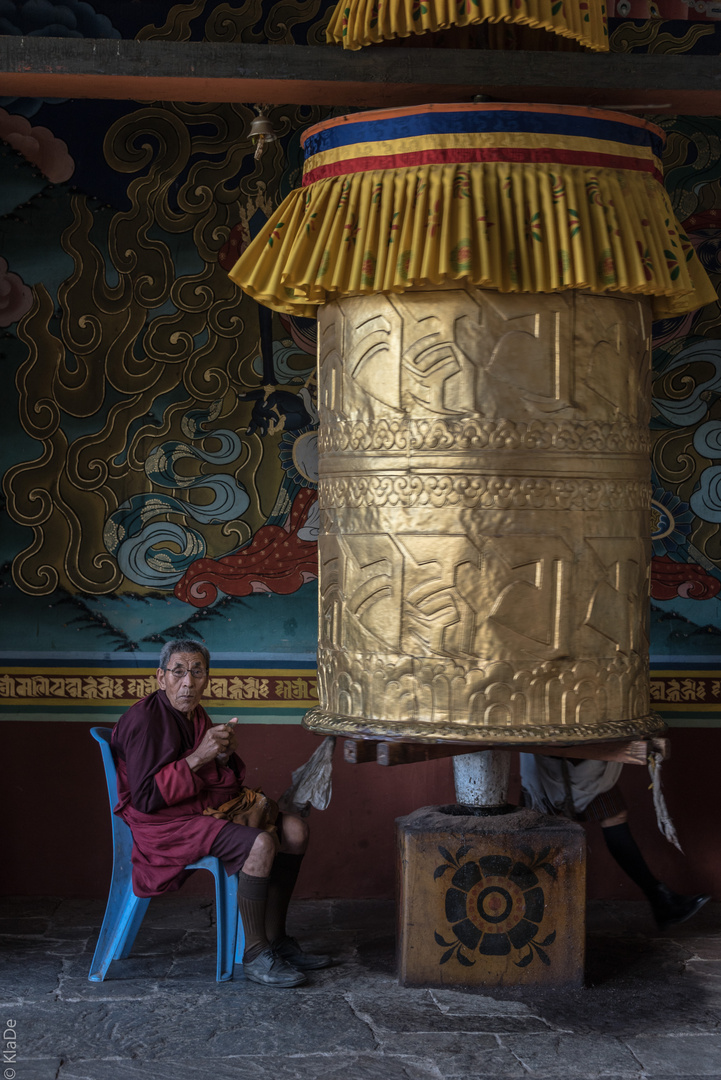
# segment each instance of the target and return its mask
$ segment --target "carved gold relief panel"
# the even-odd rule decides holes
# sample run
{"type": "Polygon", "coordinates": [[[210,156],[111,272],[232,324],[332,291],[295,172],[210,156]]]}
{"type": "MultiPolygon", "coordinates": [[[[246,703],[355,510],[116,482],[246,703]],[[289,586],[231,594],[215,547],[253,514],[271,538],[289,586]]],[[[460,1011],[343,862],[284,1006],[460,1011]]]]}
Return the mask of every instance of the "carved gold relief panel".
{"type": "Polygon", "coordinates": [[[650,503],[648,444],[649,324],[644,301],[576,294],[519,297],[475,290],[436,290],[346,299],[320,309],[320,705],[306,720],[316,730],[341,730],[395,737],[520,741],[537,738],[583,740],[655,729],[648,711],[647,617],[650,503]]]}

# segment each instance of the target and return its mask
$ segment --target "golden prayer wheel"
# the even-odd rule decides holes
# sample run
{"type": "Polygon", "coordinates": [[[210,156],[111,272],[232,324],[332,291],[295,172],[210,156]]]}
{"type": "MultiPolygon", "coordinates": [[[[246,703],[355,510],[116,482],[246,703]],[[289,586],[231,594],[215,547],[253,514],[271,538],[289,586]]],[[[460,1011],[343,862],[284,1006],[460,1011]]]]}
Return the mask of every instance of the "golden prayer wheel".
{"type": "Polygon", "coordinates": [[[318,661],[320,705],[307,720],[313,729],[408,739],[490,740],[597,739],[652,732],[659,725],[649,713],[647,610],[650,559],[649,360],[650,303],[645,299],[572,292],[520,296],[470,288],[348,298],[325,305],[319,311],[320,633],[318,661]]]}
{"type": "Polygon", "coordinates": [[[306,134],[304,188],[292,193],[230,274],[247,292],[278,309],[306,314],[319,306],[320,593],[319,704],[303,720],[315,732],[435,742],[569,743],[652,734],[663,725],[649,710],[648,666],[650,329],[652,314],[688,311],[716,297],[675,219],[660,180],[661,131],[644,121],[597,109],[492,105],[431,106],[358,114],[319,124],[306,134]]]}

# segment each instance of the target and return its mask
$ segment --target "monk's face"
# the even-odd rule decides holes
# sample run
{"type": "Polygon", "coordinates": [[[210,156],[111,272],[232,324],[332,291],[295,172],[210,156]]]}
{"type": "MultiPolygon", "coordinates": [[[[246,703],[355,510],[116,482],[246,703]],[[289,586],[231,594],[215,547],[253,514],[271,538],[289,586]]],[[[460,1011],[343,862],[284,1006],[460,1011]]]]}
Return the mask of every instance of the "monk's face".
{"type": "Polygon", "coordinates": [[[191,718],[203,695],[209,676],[202,654],[195,652],[179,652],[171,655],[166,669],[158,668],[156,673],[159,686],[164,691],[173,707],[191,718]],[[203,669],[202,677],[193,675],[193,670],[203,669]],[[185,674],[177,675],[172,672],[182,670],[185,674]]]}

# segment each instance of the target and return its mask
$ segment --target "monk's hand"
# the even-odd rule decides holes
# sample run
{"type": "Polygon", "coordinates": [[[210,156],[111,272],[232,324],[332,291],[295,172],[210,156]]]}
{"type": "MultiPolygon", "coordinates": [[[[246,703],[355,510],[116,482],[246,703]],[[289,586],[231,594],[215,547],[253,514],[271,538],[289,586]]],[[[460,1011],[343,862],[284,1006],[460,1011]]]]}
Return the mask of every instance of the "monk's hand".
{"type": "Polygon", "coordinates": [[[238,719],[234,717],[224,726],[229,735],[229,739],[224,750],[216,755],[216,759],[222,764],[226,763],[232,753],[236,752],[237,746],[236,739],[238,719]]]}
{"type": "Polygon", "coordinates": [[[234,744],[230,742],[233,737],[232,729],[229,730],[229,725],[214,725],[207,730],[200,743],[186,759],[191,770],[196,771],[204,765],[224,755],[226,762],[232,750],[227,749],[234,744]]]}

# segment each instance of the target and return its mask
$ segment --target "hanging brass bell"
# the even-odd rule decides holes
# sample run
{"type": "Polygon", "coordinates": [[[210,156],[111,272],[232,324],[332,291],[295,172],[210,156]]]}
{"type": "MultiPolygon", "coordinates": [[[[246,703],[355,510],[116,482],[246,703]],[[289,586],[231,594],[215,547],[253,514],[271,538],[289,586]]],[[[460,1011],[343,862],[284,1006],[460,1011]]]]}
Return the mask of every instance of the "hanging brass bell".
{"type": "Polygon", "coordinates": [[[277,141],[278,137],[268,117],[263,114],[259,114],[251,123],[249,134],[250,139],[255,143],[255,151],[254,155],[255,159],[259,159],[267,142],[277,141]]]}

